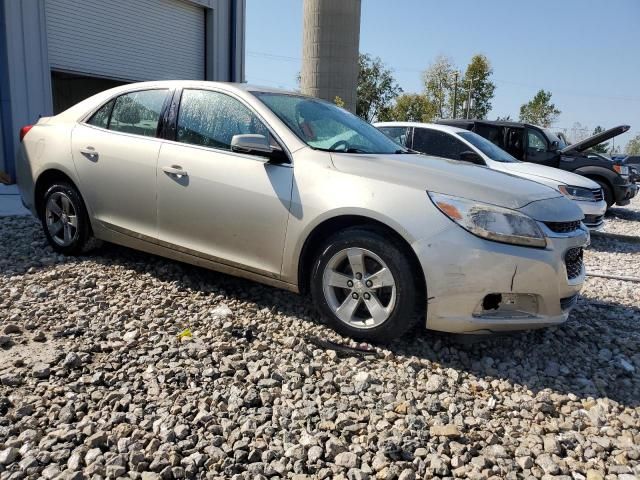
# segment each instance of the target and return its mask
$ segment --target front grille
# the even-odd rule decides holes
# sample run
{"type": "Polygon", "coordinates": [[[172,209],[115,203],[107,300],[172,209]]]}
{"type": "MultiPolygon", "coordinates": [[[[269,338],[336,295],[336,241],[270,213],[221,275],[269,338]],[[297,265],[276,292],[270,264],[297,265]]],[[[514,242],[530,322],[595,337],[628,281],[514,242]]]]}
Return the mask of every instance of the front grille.
{"type": "Polygon", "coordinates": [[[604,199],[604,194],[602,188],[597,188],[599,189],[592,189],[593,194],[594,196],[594,200],[596,201],[600,201],[604,199]]]}
{"type": "Polygon", "coordinates": [[[563,298],[560,301],[560,305],[562,310],[565,311],[571,308],[577,304],[578,297],[578,293],[573,295],[569,297],[563,298]]]}
{"type": "Polygon", "coordinates": [[[578,220],[577,221],[567,222],[544,222],[547,227],[554,232],[559,233],[569,233],[579,229],[582,221],[578,220]]]}
{"type": "Polygon", "coordinates": [[[576,278],[581,274],[583,266],[583,251],[582,247],[575,247],[568,250],[565,254],[565,262],[567,274],[569,280],[576,278]]]}
{"type": "Polygon", "coordinates": [[[585,215],[584,222],[587,226],[599,226],[604,220],[604,215],[585,215]]]}

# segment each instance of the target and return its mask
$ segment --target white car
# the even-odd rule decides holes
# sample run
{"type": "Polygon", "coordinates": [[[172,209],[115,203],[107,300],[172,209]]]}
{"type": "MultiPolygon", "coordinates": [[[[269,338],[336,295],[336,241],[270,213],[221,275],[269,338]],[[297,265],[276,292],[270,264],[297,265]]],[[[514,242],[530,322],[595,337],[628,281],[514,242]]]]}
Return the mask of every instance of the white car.
{"type": "Polygon", "coordinates": [[[583,223],[591,230],[600,230],[604,224],[604,216],[607,206],[602,189],[597,183],[583,176],[555,168],[517,160],[513,156],[483,137],[471,131],[446,125],[412,122],[381,122],[373,125],[401,145],[427,155],[454,159],[487,166],[488,168],[526,178],[551,187],[576,202],[584,214],[583,223]]]}

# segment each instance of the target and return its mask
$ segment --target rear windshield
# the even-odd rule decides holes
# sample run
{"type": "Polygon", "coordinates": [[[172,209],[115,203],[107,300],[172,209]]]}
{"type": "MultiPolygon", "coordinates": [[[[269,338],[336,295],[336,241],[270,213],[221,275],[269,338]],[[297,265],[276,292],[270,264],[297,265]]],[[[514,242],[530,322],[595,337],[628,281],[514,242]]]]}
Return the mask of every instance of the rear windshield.
{"type": "Polygon", "coordinates": [[[491,159],[495,161],[509,163],[520,162],[504,150],[485,138],[473,132],[466,131],[464,132],[458,132],[457,135],[463,138],[477,148],[484,154],[491,159]]]}

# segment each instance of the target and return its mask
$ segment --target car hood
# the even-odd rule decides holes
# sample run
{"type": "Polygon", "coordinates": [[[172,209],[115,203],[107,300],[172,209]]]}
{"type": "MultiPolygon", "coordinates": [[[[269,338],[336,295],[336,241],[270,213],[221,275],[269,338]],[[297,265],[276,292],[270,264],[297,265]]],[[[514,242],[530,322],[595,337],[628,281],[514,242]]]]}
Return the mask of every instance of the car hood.
{"type": "Polygon", "coordinates": [[[521,178],[517,176],[462,162],[417,154],[380,155],[331,153],[334,167],[341,172],[415,187],[421,189],[470,199],[512,209],[520,209],[540,200],[550,201],[544,205],[555,205],[549,212],[536,214],[539,221],[550,221],[568,221],[583,218],[580,209],[555,190],[544,185],[521,178]]]}
{"type": "Polygon", "coordinates": [[[570,145],[561,150],[561,153],[567,153],[573,151],[582,152],[592,147],[610,139],[627,131],[630,129],[630,125],[622,125],[609,129],[576,143],[570,145]]]}
{"type": "Polygon", "coordinates": [[[568,185],[591,189],[598,189],[599,185],[586,177],[556,168],[535,164],[528,162],[516,162],[512,163],[501,163],[498,168],[502,171],[505,171],[531,180],[540,182],[550,186],[555,189],[560,185],[568,185]]]}

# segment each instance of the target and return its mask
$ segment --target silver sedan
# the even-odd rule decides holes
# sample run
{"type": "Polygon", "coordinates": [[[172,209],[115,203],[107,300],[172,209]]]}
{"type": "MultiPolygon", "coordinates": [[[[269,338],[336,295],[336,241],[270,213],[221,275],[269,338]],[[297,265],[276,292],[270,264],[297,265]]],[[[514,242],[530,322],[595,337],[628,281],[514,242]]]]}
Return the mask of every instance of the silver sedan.
{"type": "Polygon", "coordinates": [[[301,293],[310,293],[319,311],[340,333],[372,341],[385,341],[401,335],[418,322],[438,331],[479,333],[540,327],[565,321],[583,283],[582,249],[589,240],[580,209],[555,190],[533,182],[472,165],[419,155],[400,147],[370,125],[335,105],[298,94],[243,85],[184,81],[170,81],[126,85],[100,93],[55,116],[42,119],[21,131],[22,145],[17,161],[18,181],[24,203],[41,221],[46,237],[56,251],[71,255],[85,253],[101,239],[301,293]]]}

